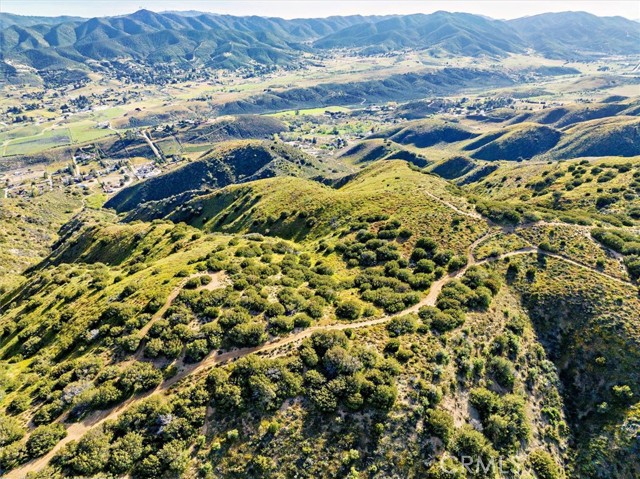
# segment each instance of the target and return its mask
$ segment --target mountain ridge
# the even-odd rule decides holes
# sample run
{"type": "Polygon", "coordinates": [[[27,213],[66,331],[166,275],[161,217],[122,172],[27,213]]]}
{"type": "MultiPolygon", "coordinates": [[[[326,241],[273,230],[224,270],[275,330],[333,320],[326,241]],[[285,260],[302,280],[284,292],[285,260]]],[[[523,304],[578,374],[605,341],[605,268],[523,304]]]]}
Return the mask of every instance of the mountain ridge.
{"type": "Polygon", "coordinates": [[[620,53],[640,53],[640,25],[621,17],[599,17],[585,13],[545,14],[508,21],[494,20],[478,15],[443,12],[395,16],[353,16],[287,20],[271,17],[236,17],[231,15],[158,13],[143,9],[131,14],[112,17],[99,17],[83,20],[63,16],[49,24],[6,20],[0,34],[4,58],[42,70],[66,68],[86,69],[86,60],[103,60],[116,57],[126,57],[140,61],[157,61],[186,64],[197,60],[205,65],[222,68],[232,68],[254,64],[271,65],[292,61],[308,48],[319,51],[338,48],[352,48],[365,55],[382,53],[404,48],[432,51],[435,55],[446,54],[498,57],[533,49],[550,58],[585,58],[620,53]]]}

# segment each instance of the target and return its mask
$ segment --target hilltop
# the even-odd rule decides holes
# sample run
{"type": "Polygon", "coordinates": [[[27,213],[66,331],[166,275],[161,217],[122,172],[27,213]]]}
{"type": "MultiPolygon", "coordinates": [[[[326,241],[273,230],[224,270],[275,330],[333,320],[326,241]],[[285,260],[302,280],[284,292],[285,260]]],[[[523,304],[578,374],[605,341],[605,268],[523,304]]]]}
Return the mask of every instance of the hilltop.
{"type": "Polygon", "coordinates": [[[105,207],[114,209],[119,212],[131,210],[145,202],[162,200],[174,196],[205,188],[214,189],[233,183],[279,175],[277,174],[315,176],[321,172],[321,167],[316,161],[297,150],[282,144],[247,140],[243,142],[232,142],[219,144],[196,160],[169,172],[143,182],[126,187],[107,202],[105,207]]]}

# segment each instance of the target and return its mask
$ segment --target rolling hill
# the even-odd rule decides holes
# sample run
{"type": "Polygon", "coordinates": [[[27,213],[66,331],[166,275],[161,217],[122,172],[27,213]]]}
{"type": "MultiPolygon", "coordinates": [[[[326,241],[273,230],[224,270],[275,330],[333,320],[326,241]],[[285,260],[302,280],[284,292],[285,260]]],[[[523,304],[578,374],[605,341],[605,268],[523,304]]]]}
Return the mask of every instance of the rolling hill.
{"type": "Polygon", "coordinates": [[[454,122],[441,121],[427,121],[407,122],[398,127],[382,132],[371,135],[370,138],[383,138],[405,145],[412,145],[419,148],[423,148],[433,146],[439,143],[453,143],[470,139],[478,136],[478,134],[467,130],[454,122]]]}
{"type": "Polygon", "coordinates": [[[518,80],[518,75],[513,73],[486,69],[446,67],[441,69],[400,74],[395,74],[379,80],[366,80],[341,83],[327,82],[308,87],[300,87],[268,92],[250,96],[245,99],[233,101],[220,105],[219,114],[238,114],[261,113],[333,105],[357,105],[422,98],[426,95],[438,95],[460,91],[465,88],[493,85],[505,86],[512,85],[518,80]]]}
{"type": "Polygon", "coordinates": [[[327,479],[637,479],[640,424],[640,101],[637,95],[637,28],[622,19],[567,12],[506,21],[459,13],[285,20],[276,18],[142,10],[118,17],[42,19],[0,15],[3,71],[12,76],[0,103],[0,245],[0,476],[4,479],[327,479]]]}
{"type": "Polygon", "coordinates": [[[547,152],[557,144],[563,133],[547,126],[532,124],[523,124],[486,134],[470,143],[463,148],[475,158],[492,161],[499,160],[506,160],[513,161],[530,159],[535,156],[547,152]]]}
{"type": "Polygon", "coordinates": [[[48,16],[32,16],[18,15],[5,12],[0,12],[0,30],[14,25],[24,27],[28,27],[38,25],[55,25],[63,23],[85,21],[86,19],[80,17],[68,16],[56,16],[52,17],[48,16]]]}
{"type": "Polygon", "coordinates": [[[114,209],[119,212],[130,211],[145,202],[162,200],[192,191],[220,188],[233,183],[242,182],[279,175],[295,175],[316,176],[322,171],[318,162],[296,149],[280,143],[251,140],[221,143],[195,161],[153,178],[135,184],[120,191],[106,203],[105,207],[114,209]]]}
{"type": "Polygon", "coordinates": [[[167,219],[121,223],[112,215],[80,218],[66,226],[52,256],[30,271],[25,286],[11,293],[0,318],[2,437],[0,468],[9,479],[34,472],[50,477],[97,476],[116,473],[142,478],[216,468],[222,477],[265,477],[304,470],[311,475],[369,470],[428,477],[439,472],[431,465],[450,457],[449,467],[457,467],[456,453],[481,453],[487,460],[504,454],[530,476],[563,478],[563,471],[575,471],[573,477],[633,478],[637,465],[624,459],[633,453],[640,350],[637,323],[640,304],[632,284],[586,263],[598,244],[569,225],[524,225],[508,232],[489,223],[445,180],[412,169],[403,161],[383,161],[368,166],[337,189],[295,176],[268,178],[228,186],[166,211],[167,219]],[[549,227],[548,241],[568,246],[562,254],[500,241],[510,232],[526,242],[536,226],[549,227]],[[479,256],[484,244],[496,241],[503,248],[495,256],[479,256]]]}

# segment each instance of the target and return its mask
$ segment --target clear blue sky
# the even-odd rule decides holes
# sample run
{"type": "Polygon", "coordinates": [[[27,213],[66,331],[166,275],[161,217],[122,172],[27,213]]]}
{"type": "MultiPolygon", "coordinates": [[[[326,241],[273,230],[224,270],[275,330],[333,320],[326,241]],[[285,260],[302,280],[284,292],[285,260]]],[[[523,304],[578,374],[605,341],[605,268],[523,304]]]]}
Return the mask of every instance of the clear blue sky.
{"type": "Polygon", "coordinates": [[[553,11],[585,11],[601,16],[609,16],[618,15],[633,19],[640,19],[640,0],[471,0],[430,1],[380,0],[238,0],[234,1],[220,0],[0,0],[0,11],[25,15],[53,16],[62,15],[72,15],[86,17],[120,15],[130,13],[142,8],[158,12],[169,10],[191,10],[238,15],[254,15],[290,18],[361,14],[365,15],[388,14],[427,13],[439,10],[458,11],[485,15],[490,17],[507,19],[553,11]]]}

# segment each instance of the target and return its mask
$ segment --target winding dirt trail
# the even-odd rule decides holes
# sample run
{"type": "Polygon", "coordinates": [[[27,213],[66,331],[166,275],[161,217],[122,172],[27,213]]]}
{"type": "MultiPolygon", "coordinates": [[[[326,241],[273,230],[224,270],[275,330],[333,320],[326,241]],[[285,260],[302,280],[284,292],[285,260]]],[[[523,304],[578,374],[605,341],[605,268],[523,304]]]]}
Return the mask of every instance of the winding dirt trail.
{"type": "MultiPolygon", "coordinates": [[[[108,420],[114,420],[131,406],[147,398],[163,393],[183,379],[203,372],[212,367],[253,354],[271,352],[309,337],[316,331],[355,329],[383,324],[394,318],[409,313],[415,313],[423,306],[435,306],[438,295],[445,285],[455,279],[462,277],[471,266],[487,264],[515,256],[535,253],[554,258],[593,272],[617,282],[634,287],[633,283],[609,275],[591,267],[557,254],[531,247],[524,248],[494,257],[476,261],[473,255],[476,246],[495,234],[494,230],[479,238],[470,245],[467,256],[468,263],[464,267],[437,280],[432,284],[427,295],[418,303],[396,314],[358,322],[315,326],[295,332],[284,338],[277,338],[259,346],[236,349],[222,353],[215,351],[206,356],[200,363],[186,364],[180,360],[177,364],[178,373],[162,383],[155,389],[132,397],[113,408],[95,412],[80,422],[67,425],[67,436],[62,440],[47,454],[7,473],[4,479],[23,479],[27,473],[37,471],[43,468],[63,446],[73,440],[78,440],[87,432],[108,420]]],[[[171,305],[189,278],[187,278],[178,285],[169,296],[164,306],[154,315],[157,320],[171,305]]],[[[141,331],[147,332],[154,318],[141,331]]],[[[67,415],[63,415],[57,422],[63,422],[67,415]]]]}
{"type": "MultiPolygon", "coordinates": [[[[435,200],[448,207],[457,213],[461,215],[469,217],[475,219],[483,219],[482,215],[474,211],[468,211],[462,210],[458,207],[447,201],[437,196],[426,190],[422,190],[425,194],[435,200]]],[[[492,223],[488,221],[490,224],[492,223]]]]}
{"type": "MultiPolygon", "coordinates": [[[[140,330],[138,334],[140,337],[144,339],[150,329],[157,321],[163,317],[183,289],[187,282],[191,279],[203,276],[209,276],[211,281],[207,284],[197,289],[201,290],[203,289],[212,290],[218,288],[224,285],[226,281],[226,276],[224,272],[220,271],[215,273],[195,273],[185,278],[172,290],[164,304],[140,330]]],[[[142,340],[134,355],[134,359],[139,359],[142,355],[144,347],[144,343],[142,340]]]]}
{"type": "MultiPolygon", "coordinates": [[[[111,409],[96,411],[80,422],[67,425],[67,436],[59,442],[53,449],[43,456],[27,463],[22,466],[7,473],[3,479],[23,479],[28,473],[37,471],[45,467],[57,452],[65,445],[71,441],[80,439],[85,433],[108,420],[114,420],[132,405],[152,396],[165,392],[182,379],[203,372],[211,367],[241,358],[250,354],[263,353],[269,352],[297,342],[309,337],[317,331],[355,329],[383,324],[395,317],[418,311],[424,305],[435,305],[437,298],[444,285],[456,278],[461,277],[464,273],[474,263],[472,252],[476,245],[485,239],[485,235],[474,242],[469,248],[469,257],[472,261],[459,271],[444,276],[432,284],[426,297],[416,304],[395,315],[389,315],[374,319],[351,323],[340,323],[322,326],[315,326],[295,332],[286,337],[276,339],[256,347],[241,348],[222,353],[215,351],[206,356],[200,363],[186,364],[181,361],[176,365],[179,369],[176,375],[166,380],[155,389],[132,397],[111,409]]],[[[146,334],[154,322],[162,316],[174,302],[189,278],[185,278],[173,289],[163,307],[158,311],[140,332],[146,334]]],[[[56,421],[63,423],[68,415],[64,414],[56,421]]],[[[142,347],[134,355],[141,355],[142,347]]]]}

